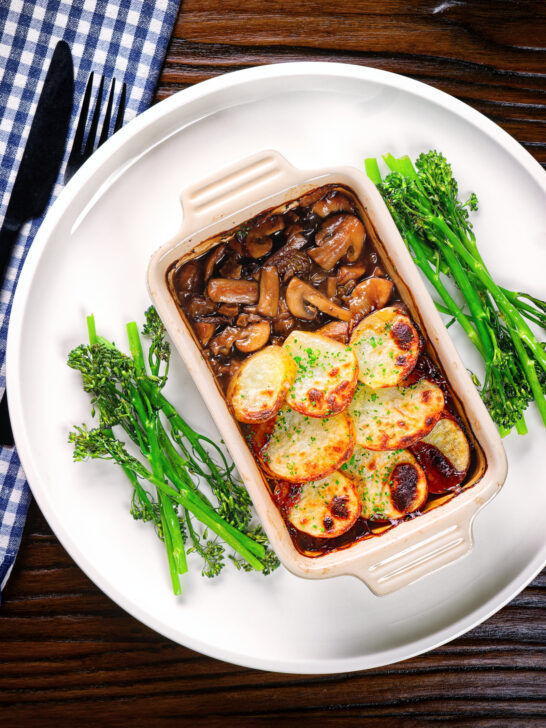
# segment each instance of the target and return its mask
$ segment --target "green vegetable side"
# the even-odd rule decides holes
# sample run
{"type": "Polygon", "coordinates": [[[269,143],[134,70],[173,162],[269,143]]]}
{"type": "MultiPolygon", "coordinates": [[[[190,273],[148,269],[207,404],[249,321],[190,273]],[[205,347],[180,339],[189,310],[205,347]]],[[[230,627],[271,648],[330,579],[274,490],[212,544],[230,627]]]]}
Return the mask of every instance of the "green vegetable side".
{"type": "Polygon", "coordinates": [[[98,415],[98,426],[90,429],[85,425],[75,427],[68,439],[74,446],[74,461],[82,461],[91,458],[109,460],[121,466],[133,489],[131,513],[135,519],[152,522],[160,539],[164,541],[174,594],[181,594],[180,575],[188,571],[187,554],[196,552],[204,563],[201,573],[209,578],[218,575],[225,564],[225,546],[230,547],[234,553],[228,555],[238,568],[248,571],[255,570],[268,574],[280,565],[260,525],[252,527],[251,500],[246,490],[236,479],[221,449],[209,439],[193,430],[162,393],[168,375],[170,352],[163,325],[152,306],[146,312],[146,322],[141,333],[150,341],[146,360],[137,325],[133,322],[126,325],[131,356],[127,356],[112,343],[97,334],[93,316],[88,317],[89,344],[79,346],[69,353],[68,365],[81,373],[84,390],[91,395],[92,416],[98,415]],[[215,505],[200,487],[204,482],[209,486],[215,505]],[[130,441],[142,457],[132,456],[127,447],[130,441]]]}
{"type": "Polygon", "coordinates": [[[524,412],[532,401],[536,402],[543,421],[546,427],[546,344],[538,340],[527,321],[546,330],[546,302],[524,293],[507,290],[494,281],[480,255],[469,218],[469,211],[477,211],[477,198],[473,193],[465,203],[459,199],[458,186],[448,162],[439,152],[431,151],[419,155],[414,166],[408,156],[397,159],[389,154],[383,157],[391,172],[383,181],[376,158],[365,159],[366,173],[377,186],[415,262],[435,289],[441,300],[435,303],[439,311],[452,317],[448,325],[458,322],[485,361],[485,378],[482,386],[474,375],[474,380],[491,415],[503,437],[514,428],[520,434],[527,434],[524,412]],[[466,302],[461,309],[445,286],[445,277],[451,278],[466,302]]]}

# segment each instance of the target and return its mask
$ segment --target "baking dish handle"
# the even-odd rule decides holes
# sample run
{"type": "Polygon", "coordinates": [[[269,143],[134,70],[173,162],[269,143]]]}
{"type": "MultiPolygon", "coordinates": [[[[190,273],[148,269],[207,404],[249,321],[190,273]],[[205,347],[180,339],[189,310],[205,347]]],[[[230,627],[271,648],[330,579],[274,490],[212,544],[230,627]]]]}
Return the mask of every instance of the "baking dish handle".
{"type": "Polygon", "coordinates": [[[255,201],[277,192],[284,185],[296,184],[301,180],[302,172],[293,167],[283,156],[272,150],[260,152],[241,160],[209,177],[199,181],[196,185],[186,188],[181,196],[185,229],[196,230],[226,217],[235,209],[240,209],[239,200],[245,196],[255,201]]]}
{"type": "Polygon", "coordinates": [[[364,581],[374,593],[381,596],[392,593],[445,566],[461,558],[471,550],[473,545],[472,532],[472,522],[476,512],[476,503],[468,502],[463,509],[458,509],[455,519],[451,513],[448,519],[439,519],[434,528],[428,528],[420,536],[418,531],[408,535],[406,539],[397,541],[377,551],[374,558],[368,558],[365,563],[355,563],[349,573],[364,581]]]}

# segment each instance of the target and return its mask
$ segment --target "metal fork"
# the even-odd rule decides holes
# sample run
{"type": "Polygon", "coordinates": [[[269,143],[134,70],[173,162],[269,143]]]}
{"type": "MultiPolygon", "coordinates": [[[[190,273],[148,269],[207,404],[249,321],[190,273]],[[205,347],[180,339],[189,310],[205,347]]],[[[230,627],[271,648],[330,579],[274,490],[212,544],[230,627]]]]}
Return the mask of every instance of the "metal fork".
{"type": "Polygon", "coordinates": [[[115,87],[116,83],[115,78],[112,79],[100,135],[97,146],[95,145],[102,105],[105,77],[101,76],[100,84],[86,141],[84,142],[85,131],[87,126],[89,109],[93,84],[94,72],[90,72],[81,108],[76,132],[64,175],[65,185],[79,168],[107,138],[120,129],[123,123],[126,101],[126,86],[124,82],[117,103],[117,111],[112,131],[110,130],[114,100],[115,87]]]}

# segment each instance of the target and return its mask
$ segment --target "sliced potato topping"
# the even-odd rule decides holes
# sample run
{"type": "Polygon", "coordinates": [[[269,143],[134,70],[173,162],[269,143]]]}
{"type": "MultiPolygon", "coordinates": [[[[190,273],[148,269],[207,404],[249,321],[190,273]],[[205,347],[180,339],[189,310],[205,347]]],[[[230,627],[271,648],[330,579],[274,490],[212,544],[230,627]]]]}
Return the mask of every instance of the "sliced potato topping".
{"type": "Polygon", "coordinates": [[[401,450],[381,452],[375,452],[357,445],[350,460],[342,466],[342,471],[354,481],[362,504],[362,518],[375,520],[398,519],[416,510],[426,501],[428,493],[427,480],[423,470],[408,450],[401,450]]]}
{"type": "Polygon", "coordinates": [[[437,423],[429,434],[416,443],[412,448],[426,472],[430,491],[437,493],[444,492],[460,484],[464,479],[470,463],[470,447],[467,439],[462,429],[451,416],[443,416],[437,423]]]}
{"type": "Polygon", "coordinates": [[[363,384],[358,385],[352,402],[348,410],[354,422],[357,443],[371,450],[393,450],[407,447],[426,436],[432,429],[438,420],[444,407],[444,395],[440,387],[425,379],[421,379],[416,384],[406,387],[397,387],[373,389],[363,384]]]}
{"type": "Polygon", "coordinates": [[[266,443],[259,451],[258,456],[265,470],[274,476],[292,482],[303,482],[322,479],[335,470],[350,457],[354,444],[354,429],[351,419],[345,412],[328,418],[318,418],[305,416],[285,405],[278,413],[266,443]]]}
{"type": "Polygon", "coordinates": [[[323,417],[338,413],[347,408],[352,399],[358,379],[358,366],[355,354],[349,347],[327,336],[303,331],[293,331],[284,342],[283,347],[290,355],[297,366],[297,374],[287,397],[287,404],[293,409],[303,414],[313,417],[323,417]]]}
{"type": "Polygon", "coordinates": [[[262,349],[246,359],[230,382],[227,393],[227,397],[233,408],[236,417],[240,422],[251,423],[262,422],[272,418],[280,409],[296,375],[296,364],[283,347],[271,345],[262,349]]]}
{"type": "Polygon", "coordinates": [[[358,357],[360,381],[372,388],[392,387],[398,384],[415,366],[419,353],[419,336],[408,315],[395,306],[390,306],[375,311],[362,320],[351,335],[350,344],[358,357]]]}
{"type": "Polygon", "coordinates": [[[297,493],[291,501],[286,513],[288,519],[296,529],[315,537],[322,538],[334,538],[344,533],[354,524],[361,512],[361,506],[360,501],[352,481],[337,471],[324,479],[305,483],[291,487],[299,489],[297,493]]]}

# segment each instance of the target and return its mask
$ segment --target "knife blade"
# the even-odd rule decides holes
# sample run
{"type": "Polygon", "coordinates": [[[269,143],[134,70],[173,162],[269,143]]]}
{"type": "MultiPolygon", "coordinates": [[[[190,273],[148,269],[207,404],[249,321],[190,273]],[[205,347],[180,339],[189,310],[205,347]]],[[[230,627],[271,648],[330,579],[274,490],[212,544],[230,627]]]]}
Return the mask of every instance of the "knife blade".
{"type": "MultiPolygon", "coordinates": [[[[62,40],[57,43],[49,66],[12,191],[0,234],[0,287],[3,282],[5,274],[18,233],[25,222],[42,214],[50,198],[63,158],[73,105],[74,79],[72,55],[68,44],[62,40]]],[[[10,446],[14,444],[7,404],[6,391],[0,403],[0,444],[10,446]]]]}
{"type": "Polygon", "coordinates": [[[0,277],[3,281],[4,275],[14,242],[21,227],[28,220],[38,216],[44,211],[56,180],[63,157],[73,104],[74,82],[72,56],[69,45],[64,41],[59,41],[53,54],[39,99],[35,114],[11,194],[2,228],[0,232],[0,277]]]}
{"type": "Polygon", "coordinates": [[[42,213],[49,199],[63,157],[72,109],[74,88],[73,65],[70,48],[66,42],[61,40],[55,48],[44,83],[16,179],[12,191],[6,214],[5,221],[11,228],[22,225],[25,221],[42,213]]]}

